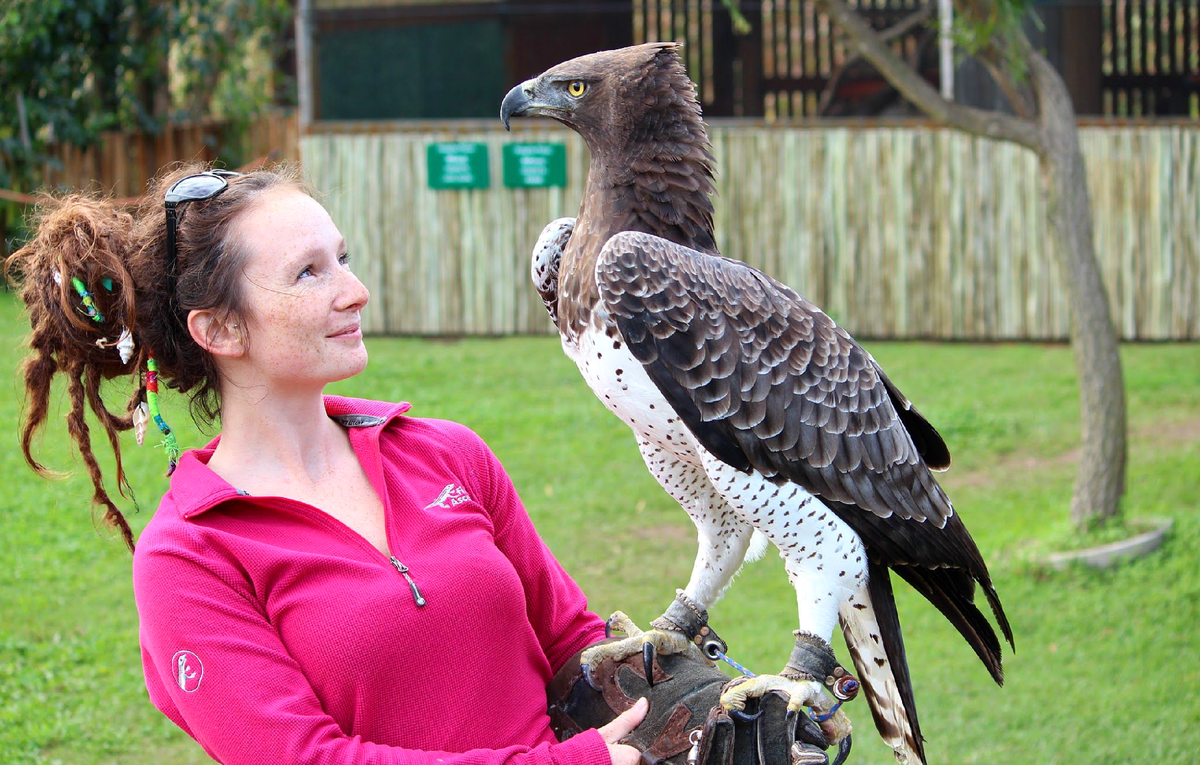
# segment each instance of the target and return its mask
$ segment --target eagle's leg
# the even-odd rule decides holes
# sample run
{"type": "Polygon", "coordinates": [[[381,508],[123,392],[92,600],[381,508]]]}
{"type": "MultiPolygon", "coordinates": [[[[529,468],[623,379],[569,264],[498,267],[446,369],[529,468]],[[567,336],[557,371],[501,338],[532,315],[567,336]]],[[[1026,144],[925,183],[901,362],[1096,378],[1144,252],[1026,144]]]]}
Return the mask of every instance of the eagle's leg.
{"type": "Polygon", "coordinates": [[[652,622],[652,629],[630,635],[624,639],[591,647],[582,654],[581,663],[586,666],[596,666],[605,659],[617,661],[640,652],[644,658],[648,682],[652,682],[651,667],[655,653],[691,653],[694,658],[711,662],[715,659],[714,646],[724,651],[724,643],[707,624],[707,607],[719,598],[743,562],[753,534],[753,528],[728,517],[718,521],[711,510],[715,496],[704,500],[693,496],[685,507],[698,527],[699,549],[687,588],[677,591],[677,596],[661,617],[652,622]]]}
{"type": "MultiPolygon", "coordinates": [[[[841,705],[846,699],[836,698],[824,681],[816,679],[807,672],[798,672],[793,669],[791,660],[779,675],[761,675],[735,680],[722,692],[721,703],[726,710],[732,711],[744,709],[747,699],[762,696],[773,691],[783,692],[788,698],[788,718],[803,713],[802,708],[807,707],[812,710],[812,717],[817,721],[830,744],[848,750],[852,726],[841,705]]],[[[854,679],[848,673],[841,678],[854,679]]]]}
{"type": "Polygon", "coordinates": [[[820,713],[827,714],[843,702],[855,698],[859,689],[859,680],[839,664],[828,639],[838,623],[840,608],[844,601],[853,602],[858,588],[865,580],[864,552],[858,539],[854,538],[841,552],[841,558],[827,550],[813,558],[790,557],[784,562],[790,581],[797,593],[799,629],[793,632],[795,642],[789,659],[780,675],[787,678],[818,682],[824,686],[826,699],[832,698],[833,702],[813,708],[820,713]],[[834,563],[839,570],[837,574],[833,574],[834,563]]]}
{"type": "Polygon", "coordinates": [[[826,563],[815,563],[829,553],[810,558],[785,557],[785,567],[797,595],[800,629],[793,633],[795,640],[790,658],[778,675],[761,675],[725,690],[721,702],[728,709],[742,709],[747,698],[778,690],[790,694],[789,713],[804,707],[810,707],[831,744],[840,744],[851,732],[850,722],[840,705],[856,696],[859,688],[859,681],[839,664],[825,636],[830,635],[838,620],[838,610],[842,599],[848,595],[845,589],[860,579],[858,568],[848,563],[855,558],[856,548],[838,563],[847,567],[832,577],[826,563]]]}

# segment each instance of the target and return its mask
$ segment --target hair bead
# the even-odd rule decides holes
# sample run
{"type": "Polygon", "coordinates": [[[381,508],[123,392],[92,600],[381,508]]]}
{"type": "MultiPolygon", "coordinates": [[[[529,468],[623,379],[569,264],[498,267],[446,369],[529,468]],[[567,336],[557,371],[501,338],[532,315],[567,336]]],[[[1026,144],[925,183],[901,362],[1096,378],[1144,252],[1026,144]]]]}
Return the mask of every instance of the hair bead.
{"type": "Polygon", "coordinates": [[[168,469],[166,475],[170,476],[176,468],[181,452],[175,435],[160,413],[158,395],[158,370],[157,363],[153,355],[149,354],[147,358],[146,392],[148,412],[164,437],[162,445],[168,455],[168,469]]]}
{"type": "Polygon", "coordinates": [[[95,302],[94,297],[88,290],[82,280],[77,277],[72,277],[71,281],[74,288],[80,297],[88,316],[94,321],[98,323],[103,323],[104,319],[95,302]]]}

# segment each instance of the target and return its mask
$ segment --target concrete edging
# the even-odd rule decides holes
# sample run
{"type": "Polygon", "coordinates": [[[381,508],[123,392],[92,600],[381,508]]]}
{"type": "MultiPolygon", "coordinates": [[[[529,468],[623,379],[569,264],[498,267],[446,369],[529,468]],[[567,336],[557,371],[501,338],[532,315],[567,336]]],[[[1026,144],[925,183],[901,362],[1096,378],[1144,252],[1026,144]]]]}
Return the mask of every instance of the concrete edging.
{"type": "Polygon", "coordinates": [[[1139,520],[1155,525],[1152,529],[1124,540],[1096,547],[1048,554],[1046,563],[1056,569],[1063,570],[1071,563],[1080,562],[1095,568],[1109,568],[1118,561],[1142,557],[1159,548],[1173,524],[1173,518],[1147,518],[1139,520]]]}

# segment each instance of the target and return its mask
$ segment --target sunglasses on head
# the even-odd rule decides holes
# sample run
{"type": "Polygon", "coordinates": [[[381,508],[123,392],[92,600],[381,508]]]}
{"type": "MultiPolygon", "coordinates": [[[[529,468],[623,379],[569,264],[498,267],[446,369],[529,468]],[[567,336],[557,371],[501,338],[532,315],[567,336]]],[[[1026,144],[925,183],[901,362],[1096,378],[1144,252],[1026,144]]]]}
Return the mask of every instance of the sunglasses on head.
{"type": "Polygon", "coordinates": [[[238,172],[220,169],[215,169],[185,177],[174,183],[166,192],[165,200],[167,249],[167,272],[170,279],[175,278],[176,252],[177,208],[184,203],[208,200],[218,195],[228,187],[228,179],[242,175],[238,172]]]}

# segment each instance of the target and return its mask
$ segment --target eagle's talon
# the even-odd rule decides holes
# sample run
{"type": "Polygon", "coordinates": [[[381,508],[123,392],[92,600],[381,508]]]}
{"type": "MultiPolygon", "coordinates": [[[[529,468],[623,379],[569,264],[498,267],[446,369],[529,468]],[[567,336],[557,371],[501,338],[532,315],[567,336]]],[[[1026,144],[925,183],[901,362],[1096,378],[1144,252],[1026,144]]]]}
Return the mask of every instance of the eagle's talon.
{"type": "Polygon", "coordinates": [[[838,744],[851,733],[852,727],[844,711],[834,708],[836,701],[825,689],[822,682],[814,679],[790,677],[779,675],[760,675],[755,677],[735,679],[725,686],[720,699],[721,706],[732,716],[734,712],[744,710],[748,699],[761,697],[772,691],[783,692],[788,698],[788,719],[792,721],[802,708],[808,707],[820,714],[832,713],[827,719],[819,723],[813,721],[829,745],[838,744]]]}
{"type": "Polygon", "coordinates": [[[821,727],[808,714],[801,714],[799,709],[793,709],[789,707],[786,717],[789,730],[795,740],[809,741],[823,750],[829,748],[829,741],[821,727]]]}
{"type": "Polygon", "coordinates": [[[839,743],[837,755],[831,765],[842,765],[846,760],[850,754],[852,743],[852,735],[848,732],[843,739],[839,743]]]}
{"type": "Polygon", "coordinates": [[[653,686],[653,665],[656,654],[677,654],[686,653],[694,658],[702,659],[697,646],[689,641],[685,634],[659,628],[643,631],[623,613],[615,612],[606,623],[606,632],[624,632],[627,636],[610,642],[596,644],[584,650],[580,658],[581,664],[588,668],[598,666],[605,661],[620,662],[631,656],[641,653],[648,683],[653,686]]]}
{"type": "Polygon", "coordinates": [[[736,721],[743,722],[751,722],[761,717],[763,711],[759,710],[752,714],[747,714],[744,708],[734,708],[726,710],[730,718],[736,721]]]}
{"type": "MultiPolygon", "coordinates": [[[[833,711],[828,718],[816,723],[830,744],[840,744],[850,736],[853,728],[851,723],[845,712],[840,708],[833,711]]],[[[848,747],[844,754],[849,755],[848,747]]]]}
{"type": "Polygon", "coordinates": [[[619,610],[612,613],[609,618],[605,621],[605,628],[606,638],[611,638],[614,633],[621,633],[628,637],[631,637],[643,634],[643,630],[636,625],[629,616],[619,610]]]}
{"type": "Polygon", "coordinates": [[[593,679],[591,673],[591,667],[585,663],[580,664],[581,675],[588,686],[594,690],[599,691],[599,689],[593,679]]]}

